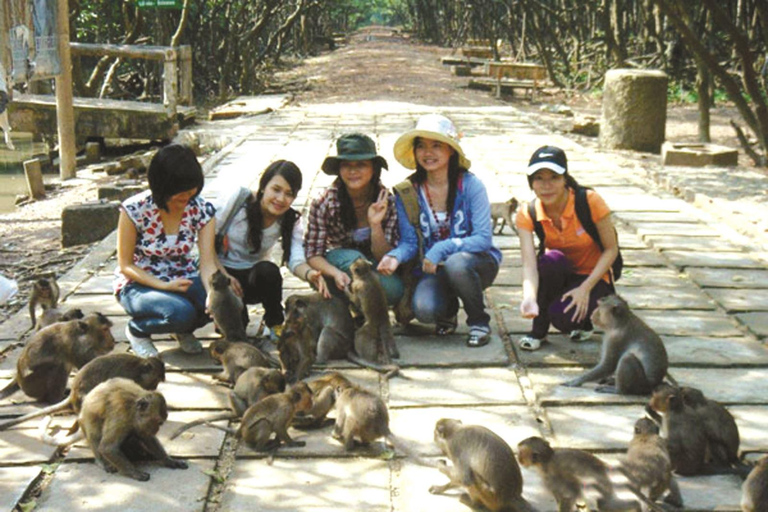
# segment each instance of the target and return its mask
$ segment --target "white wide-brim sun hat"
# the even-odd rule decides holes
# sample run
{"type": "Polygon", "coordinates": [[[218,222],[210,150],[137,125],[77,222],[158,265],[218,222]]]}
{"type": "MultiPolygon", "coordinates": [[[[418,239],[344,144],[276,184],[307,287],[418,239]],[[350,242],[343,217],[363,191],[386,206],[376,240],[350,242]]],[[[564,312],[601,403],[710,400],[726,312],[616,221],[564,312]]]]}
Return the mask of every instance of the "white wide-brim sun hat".
{"type": "Polygon", "coordinates": [[[458,153],[460,166],[466,169],[470,168],[471,162],[465,155],[459,143],[460,135],[456,127],[451,120],[441,114],[428,114],[420,117],[414,129],[407,132],[400,136],[395,143],[393,152],[397,161],[407,169],[416,169],[416,163],[414,153],[414,141],[416,137],[435,140],[448,144],[458,153]]]}

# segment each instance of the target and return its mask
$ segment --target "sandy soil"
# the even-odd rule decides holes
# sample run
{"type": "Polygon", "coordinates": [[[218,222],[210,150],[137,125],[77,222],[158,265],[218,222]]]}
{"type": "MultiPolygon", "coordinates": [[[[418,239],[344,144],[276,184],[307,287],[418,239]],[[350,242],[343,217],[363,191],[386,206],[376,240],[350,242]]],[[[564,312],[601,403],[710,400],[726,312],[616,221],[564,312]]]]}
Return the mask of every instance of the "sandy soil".
{"type": "MultiPolygon", "coordinates": [[[[547,89],[535,102],[519,97],[496,98],[488,92],[471,90],[466,87],[467,78],[452,76],[448,68],[440,64],[440,57],[451,54],[453,50],[423,44],[394,36],[389,29],[362,32],[352,37],[349,44],[329,53],[308,59],[289,69],[276,73],[271,90],[298,90],[295,101],[305,104],[383,99],[418,103],[437,106],[480,106],[510,103],[556,128],[563,122],[563,116],[542,111],[542,105],[568,105],[576,114],[599,115],[600,97],[547,89]]],[[[25,303],[29,280],[41,272],[54,271],[58,276],[64,273],[90,249],[89,245],[61,250],[60,245],[60,211],[67,205],[94,199],[99,184],[120,179],[79,172],[78,178],[57,186],[47,199],[22,206],[12,213],[0,216],[0,273],[20,281],[21,292],[14,301],[0,308],[1,322],[25,303]]],[[[669,105],[666,129],[667,140],[675,141],[697,141],[697,115],[696,106],[669,105]]],[[[734,108],[722,105],[712,111],[712,142],[738,148],[733,131],[728,124],[729,119],[739,119],[734,108]]],[[[580,142],[597,145],[594,138],[579,136],[580,142]]],[[[752,164],[741,152],[740,164],[747,166],[752,164]]]]}

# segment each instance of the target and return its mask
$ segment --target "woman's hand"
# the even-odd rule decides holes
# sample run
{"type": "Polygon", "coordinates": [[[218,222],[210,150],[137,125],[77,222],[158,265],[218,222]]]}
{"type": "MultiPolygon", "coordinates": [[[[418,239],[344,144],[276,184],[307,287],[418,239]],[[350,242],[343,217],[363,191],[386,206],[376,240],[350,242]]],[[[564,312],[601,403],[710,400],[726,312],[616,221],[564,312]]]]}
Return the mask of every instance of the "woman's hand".
{"type": "Polygon", "coordinates": [[[321,272],[315,269],[313,269],[308,272],[306,276],[308,281],[311,285],[314,288],[325,298],[330,298],[331,296],[330,292],[327,285],[326,281],[323,277],[321,272]]]}
{"type": "Polygon", "coordinates": [[[189,279],[176,279],[169,282],[167,282],[164,289],[167,291],[178,293],[185,293],[193,283],[193,281],[189,279]]]}
{"type": "Polygon", "coordinates": [[[349,275],[342,271],[338,271],[334,276],[334,281],[338,289],[342,291],[346,290],[351,283],[351,279],[349,275]]]}
{"type": "Polygon", "coordinates": [[[589,306],[590,290],[586,290],[582,285],[562,295],[561,301],[565,302],[566,300],[570,298],[570,303],[564,308],[563,312],[566,313],[570,310],[573,309],[572,321],[578,323],[582,321],[586,318],[589,306]]]}
{"type": "Polygon", "coordinates": [[[535,297],[528,297],[524,298],[520,305],[520,311],[522,317],[528,319],[532,319],[538,316],[539,312],[539,308],[535,297]]]}
{"type": "Polygon", "coordinates": [[[244,296],[244,292],[239,280],[227,273],[223,271],[221,272],[230,279],[230,287],[235,295],[241,298],[245,297],[244,296]]]}
{"type": "Polygon", "coordinates": [[[388,203],[388,193],[386,189],[382,188],[379,193],[377,201],[371,204],[368,209],[367,214],[369,226],[377,225],[381,225],[386,215],[388,203]]]}
{"type": "Polygon", "coordinates": [[[395,257],[391,256],[384,256],[379,263],[377,267],[378,272],[383,275],[392,275],[397,269],[399,265],[399,261],[395,257]]]}
{"type": "Polygon", "coordinates": [[[425,273],[430,274],[435,274],[437,273],[438,265],[434,263],[427,259],[424,259],[423,262],[422,269],[425,273]]]}

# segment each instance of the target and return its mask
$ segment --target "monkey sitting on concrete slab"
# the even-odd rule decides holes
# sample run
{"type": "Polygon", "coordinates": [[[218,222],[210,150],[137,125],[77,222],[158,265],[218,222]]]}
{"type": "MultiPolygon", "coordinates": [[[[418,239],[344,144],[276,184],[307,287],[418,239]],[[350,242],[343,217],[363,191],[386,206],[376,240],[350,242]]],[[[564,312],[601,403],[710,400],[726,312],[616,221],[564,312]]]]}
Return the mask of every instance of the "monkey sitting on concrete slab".
{"type": "Polygon", "coordinates": [[[312,398],[313,404],[311,409],[298,413],[294,418],[293,425],[298,428],[319,428],[325,423],[327,415],[335,406],[337,390],[341,391],[353,386],[352,382],[339,372],[329,372],[307,383],[312,392],[312,398]]]}
{"type": "Polygon", "coordinates": [[[231,342],[224,339],[220,339],[212,342],[209,346],[209,351],[211,358],[223,365],[223,370],[219,374],[213,375],[215,379],[233,384],[235,383],[241,374],[249,368],[257,366],[267,368],[279,365],[271,356],[270,356],[254,346],[244,342],[231,342]]]}
{"type": "Polygon", "coordinates": [[[58,322],[64,322],[72,320],[76,320],[84,318],[84,315],[81,309],[77,308],[71,308],[64,310],[62,310],[57,307],[53,308],[45,309],[42,314],[38,319],[35,328],[36,332],[43,328],[58,322]]]}
{"type": "Polygon", "coordinates": [[[505,202],[497,202],[491,203],[491,216],[493,224],[492,227],[492,231],[495,231],[498,222],[501,221],[501,223],[498,234],[502,234],[505,225],[509,225],[513,232],[516,232],[515,224],[512,219],[512,215],[516,210],[518,206],[518,201],[513,197],[505,202]]]}
{"type": "Polygon", "coordinates": [[[667,352],[661,339],[654,331],[630,310],[627,303],[617,295],[612,295],[598,299],[598,306],[590,318],[594,325],[604,330],[600,360],[596,367],[580,376],[564,383],[564,386],[577,387],[587,382],[606,379],[614,385],[599,386],[596,390],[602,392],[635,395],[648,395],[666,376],[668,368],[667,352]]]}
{"type": "Polygon", "coordinates": [[[504,440],[487,428],[475,425],[464,425],[459,420],[443,418],[437,421],[434,432],[434,440],[444,455],[450,459],[452,466],[441,460],[437,468],[451,480],[444,485],[430,487],[429,492],[433,494],[441,494],[450,488],[463,487],[468,492],[461,495],[460,502],[474,509],[483,507],[491,512],[514,511],[522,512],[535,510],[522,496],[523,480],[520,468],[512,450],[504,440]]]}
{"type": "Polygon", "coordinates": [[[762,512],[768,510],[768,456],[762,458],[749,474],[742,486],[742,491],[741,508],[742,512],[762,512]]]}
{"type": "Polygon", "coordinates": [[[32,398],[52,404],[59,402],[64,398],[68,378],[71,371],[80,368],[95,358],[108,353],[115,347],[115,341],[110,330],[113,324],[106,316],[93,312],[81,320],[74,320],[53,324],[35,333],[23,348],[17,361],[17,371],[13,381],[0,392],[0,399],[5,398],[19,389],[32,398]]]}
{"type": "Polygon", "coordinates": [[[34,328],[37,322],[36,317],[36,310],[38,306],[44,311],[48,309],[52,309],[57,307],[60,293],[59,287],[55,279],[55,276],[51,275],[50,277],[43,277],[38,279],[33,283],[28,305],[29,313],[31,320],[32,327],[34,328]]]}
{"type": "Polygon", "coordinates": [[[87,394],[99,384],[111,378],[120,377],[132,380],[146,390],[155,390],[160,382],[165,382],[165,365],[158,357],[145,358],[125,353],[102,355],[85,364],[76,374],[73,380],[69,396],[58,403],[26,415],[0,423],[0,431],[29,420],[63,411],[70,410],[77,414],[81,411],[82,401],[87,394]]]}
{"type": "Polygon", "coordinates": [[[247,342],[246,330],[243,320],[244,303],[230,288],[231,279],[218,269],[210,278],[210,289],[209,310],[216,326],[227,341],[234,342],[247,342]]]}
{"type": "Polygon", "coordinates": [[[98,464],[108,473],[117,472],[140,481],[147,481],[150,477],[149,473],[139,470],[131,461],[147,458],[160,461],[165,467],[176,469],[187,469],[187,463],[169,456],[156,437],[160,427],[167,419],[167,406],[163,395],[156,391],[147,391],[133,381],[122,378],[113,378],[100,384],[85,396],[78,419],[79,432],[60,439],[52,437],[47,434],[50,417],[41,425],[41,436],[44,442],[60,446],[65,446],[78,441],[84,437],[91,448],[98,464]]]}

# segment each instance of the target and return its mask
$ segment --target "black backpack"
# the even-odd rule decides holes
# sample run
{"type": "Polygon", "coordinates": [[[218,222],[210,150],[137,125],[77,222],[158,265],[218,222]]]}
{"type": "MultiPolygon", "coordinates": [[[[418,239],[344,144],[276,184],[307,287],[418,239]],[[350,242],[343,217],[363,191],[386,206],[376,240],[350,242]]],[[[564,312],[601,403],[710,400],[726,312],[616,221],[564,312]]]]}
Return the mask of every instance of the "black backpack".
{"type": "MultiPolygon", "coordinates": [[[[597,228],[592,219],[591,212],[587,198],[587,193],[588,187],[579,187],[575,189],[575,210],[577,217],[585,230],[596,243],[602,252],[604,249],[597,228]]],[[[534,229],[539,241],[538,255],[541,256],[544,252],[545,248],[544,244],[545,238],[545,234],[541,223],[537,218],[535,204],[535,200],[528,203],[528,209],[529,213],[534,225],[534,229]]],[[[623,267],[623,258],[620,249],[612,265],[612,275],[611,282],[618,280],[621,276],[623,267]]],[[[617,245],[618,243],[618,234],[617,236],[617,245]]]]}

